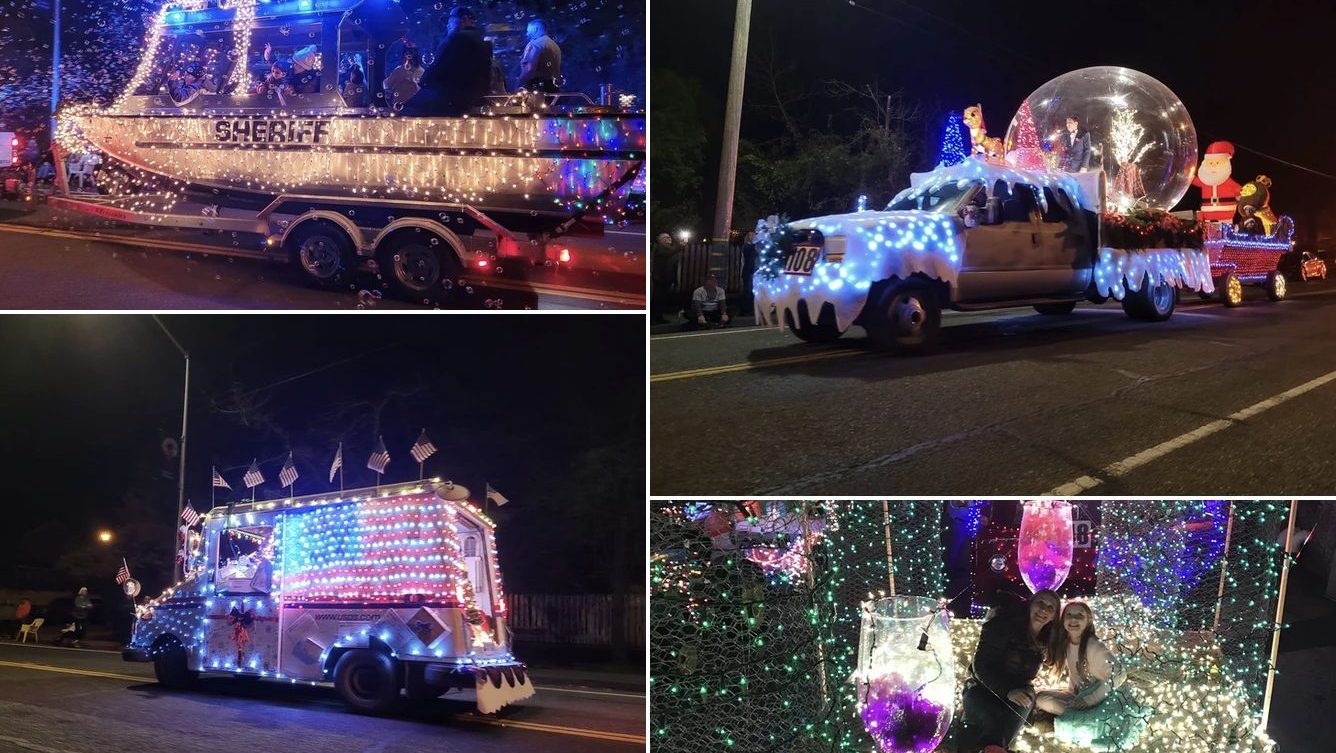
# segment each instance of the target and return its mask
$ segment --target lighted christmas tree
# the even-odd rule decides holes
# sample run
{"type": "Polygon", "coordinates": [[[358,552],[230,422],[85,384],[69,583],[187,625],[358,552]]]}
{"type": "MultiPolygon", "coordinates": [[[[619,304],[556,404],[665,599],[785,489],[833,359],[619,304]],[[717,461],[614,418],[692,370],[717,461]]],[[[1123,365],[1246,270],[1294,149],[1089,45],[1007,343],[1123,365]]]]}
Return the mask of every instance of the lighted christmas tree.
{"type": "Polygon", "coordinates": [[[960,113],[953,111],[948,114],[939,153],[938,167],[946,167],[959,164],[965,160],[969,153],[967,149],[960,113]]]}
{"type": "Polygon", "coordinates": [[[1046,165],[1030,105],[1028,99],[1023,101],[1012,123],[1012,128],[1009,132],[1010,140],[1007,162],[1019,168],[1031,170],[1044,170],[1046,165]]]}

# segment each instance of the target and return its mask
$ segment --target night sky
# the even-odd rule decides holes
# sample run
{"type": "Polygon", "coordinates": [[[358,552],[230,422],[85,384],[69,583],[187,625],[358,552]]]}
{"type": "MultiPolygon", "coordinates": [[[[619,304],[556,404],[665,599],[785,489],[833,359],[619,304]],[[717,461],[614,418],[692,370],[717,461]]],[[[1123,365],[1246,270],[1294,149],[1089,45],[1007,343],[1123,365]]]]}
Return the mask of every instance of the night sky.
{"type": "MultiPolygon", "coordinates": [[[[1209,4],[1149,2],[987,3],[967,0],[761,0],[753,4],[750,49],[753,60],[773,46],[779,59],[799,64],[797,76],[810,85],[836,78],[856,85],[876,81],[887,91],[899,89],[923,108],[918,124],[924,145],[917,169],[925,169],[933,162],[945,113],[981,101],[991,135],[1002,137],[1021,100],[1049,78],[1090,65],[1121,65],[1145,72],[1167,85],[1185,104],[1195,124],[1201,150],[1213,140],[1228,140],[1328,174],[1336,174],[1336,149],[1329,137],[1331,34],[1336,8],[1321,2],[1252,3],[1223,1],[1209,4]]],[[[655,3],[651,10],[651,70],[670,69],[701,82],[706,92],[704,131],[709,141],[702,212],[712,212],[735,4],[716,0],[679,0],[655,3]]],[[[1319,217],[1318,211],[1336,209],[1336,179],[1314,176],[1238,149],[1233,177],[1242,183],[1263,172],[1274,178],[1272,206],[1296,217],[1300,237],[1324,223],[1323,234],[1336,236],[1336,219],[1319,217]]],[[[751,65],[742,128],[744,138],[763,140],[776,135],[756,109],[768,96],[751,65]]],[[[1180,207],[1196,207],[1199,194],[1192,188],[1180,207]]],[[[674,103],[655,99],[650,114],[674,103]]]]}
{"type": "MultiPolygon", "coordinates": [[[[281,495],[276,478],[289,449],[295,450],[297,495],[329,491],[328,471],[336,446],[343,440],[347,489],[376,483],[365,463],[379,432],[392,457],[384,482],[415,480],[419,469],[407,452],[423,427],[440,451],[426,462],[426,472],[470,486],[477,501],[487,480],[512,501],[503,508],[493,507],[507,588],[514,592],[609,592],[610,535],[622,530],[630,549],[618,554],[643,564],[644,416],[643,319],[616,315],[357,316],[162,316],[163,322],[191,354],[191,398],[186,494],[200,512],[210,507],[210,466],[215,464],[242,497],[241,476],[255,457],[267,479],[258,497],[281,495]]],[[[97,527],[131,531],[145,519],[168,526],[176,513],[175,480],[163,477],[162,439],[179,434],[183,361],[166,336],[147,316],[0,316],[0,474],[5,480],[6,528],[18,545],[0,548],[0,575],[13,566],[49,567],[61,557],[90,546],[97,527]]],[[[161,552],[116,551],[131,561],[153,561],[161,552]]],[[[632,587],[643,585],[639,567],[627,567],[632,587]]],[[[149,585],[159,578],[141,569],[134,573],[149,585]]],[[[170,531],[145,534],[170,544],[170,531]]]]}

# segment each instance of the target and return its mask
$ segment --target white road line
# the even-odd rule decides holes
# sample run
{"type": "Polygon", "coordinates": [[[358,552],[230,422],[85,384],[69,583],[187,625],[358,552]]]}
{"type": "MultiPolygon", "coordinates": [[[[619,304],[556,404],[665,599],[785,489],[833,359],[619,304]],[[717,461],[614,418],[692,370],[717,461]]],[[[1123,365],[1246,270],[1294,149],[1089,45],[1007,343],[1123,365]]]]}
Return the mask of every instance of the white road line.
{"type": "Polygon", "coordinates": [[[21,738],[4,735],[0,735],[0,742],[5,742],[17,745],[27,750],[37,751],[40,753],[75,753],[69,749],[61,748],[53,748],[21,738]]]}
{"type": "Polygon", "coordinates": [[[1103,482],[1103,478],[1116,478],[1123,476],[1140,467],[1239,423],[1255,417],[1269,410],[1331,382],[1336,380],[1336,371],[1331,371],[1309,381],[1256,403],[1223,418],[1202,425],[1197,428],[1108,465],[1101,472],[1102,478],[1083,476],[1058,486],[1049,492],[1047,496],[1068,496],[1079,495],[1103,482]]]}
{"type": "Polygon", "coordinates": [[[547,686],[535,685],[535,689],[539,690],[560,692],[598,696],[621,697],[625,698],[642,699],[646,698],[644,694],[624,693],[606,691],[596,691],[557,687],[547,686]]]}
{"type": "Polygon", "coordinates": [[[706,336],[745,333],[768,332],[780,332],[779,328],[771,327],[749,326],[750,327],[727,328],[703,332],[694,332],[688,333],[659,335],[651,337],[651,341],[670,340],[706,336]]]}

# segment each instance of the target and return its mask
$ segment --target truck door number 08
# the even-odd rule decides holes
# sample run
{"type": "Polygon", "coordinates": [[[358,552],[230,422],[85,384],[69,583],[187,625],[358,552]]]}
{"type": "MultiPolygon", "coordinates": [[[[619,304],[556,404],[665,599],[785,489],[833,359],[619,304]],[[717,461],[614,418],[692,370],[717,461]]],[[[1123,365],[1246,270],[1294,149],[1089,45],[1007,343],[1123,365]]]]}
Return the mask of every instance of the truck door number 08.
{"type": "Polygon", "coordinates": [[[784,272],[788,274],[811,275],[814,267],[821,254],[821,249],[816,246],[798,245],[788,255],[785,261],[784,272]]]}

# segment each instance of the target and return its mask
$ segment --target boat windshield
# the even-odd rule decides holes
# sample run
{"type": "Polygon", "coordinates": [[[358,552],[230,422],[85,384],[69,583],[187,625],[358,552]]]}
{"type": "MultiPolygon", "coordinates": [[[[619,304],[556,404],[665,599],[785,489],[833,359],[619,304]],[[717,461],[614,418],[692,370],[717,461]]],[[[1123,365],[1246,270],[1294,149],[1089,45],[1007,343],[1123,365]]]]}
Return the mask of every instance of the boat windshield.
{"type": "Polygon", "coordinates": [[[978,184],[973,181],[961,180],[940,183],[924,190],[914,190],[891,202],[887,207],[887,211],[906,210],[917,210],[943,214],[953,212],[978,184]]]}

